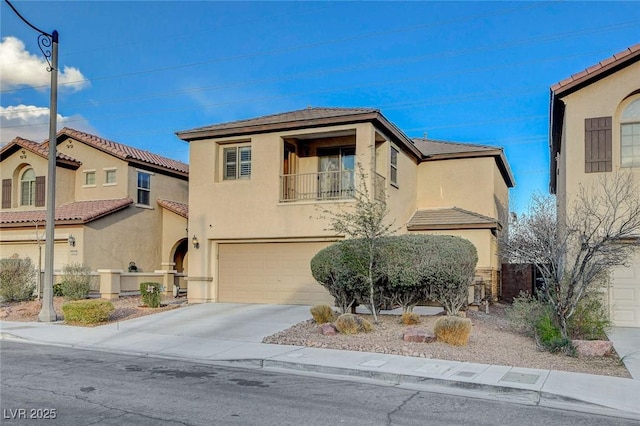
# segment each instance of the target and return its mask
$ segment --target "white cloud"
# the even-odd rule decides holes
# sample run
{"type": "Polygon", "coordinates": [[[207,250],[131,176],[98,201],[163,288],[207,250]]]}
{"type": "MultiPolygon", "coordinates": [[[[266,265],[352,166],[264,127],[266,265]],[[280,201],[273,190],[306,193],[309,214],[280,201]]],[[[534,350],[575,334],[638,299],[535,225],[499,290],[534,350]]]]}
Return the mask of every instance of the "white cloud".
{"type": "MultiPolygon", "coordinates": [[[[38,142],[48,139],[49,135],[49,108],[30,105],[18,105],[16,106],[0,107],[0,144],[5,144],[9,142],[17,136],[30,140],[38,142]]],[[[58,130],[65,126],[95,134],[98,132],[91,126],[85,118],[80,115],[64,116],[58,114],[57,121],[58,130]]]]}
{"type": "MultiPolygon", "coordinates": [[[[50,74],[47,70],[48,65],[42,54],[32,54],[25,50],[25,46],[23,42],[17,38],[10,36],[2,39],[0,43],[0,90],[6,90],[23,86],[39,87],[41,86],[48,87],[51,79],[50,74]]],[[[89,82],[85,78],[78,68],[64,66],[58,74],[58,81],[60,89],[70,89],[74,91],[78,91],[89,86],[89,82]]]]}

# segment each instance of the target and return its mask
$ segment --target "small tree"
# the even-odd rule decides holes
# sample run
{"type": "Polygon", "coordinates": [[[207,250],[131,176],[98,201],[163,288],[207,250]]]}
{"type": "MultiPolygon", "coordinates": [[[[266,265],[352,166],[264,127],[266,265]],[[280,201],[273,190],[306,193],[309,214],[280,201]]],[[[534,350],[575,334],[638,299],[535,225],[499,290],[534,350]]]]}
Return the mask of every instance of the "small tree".
{"type": "Polygon", "coordinates": [[[555,197],[538,195],[533,197],[529,208],[529,212],[511,223],[508,237],[502,241],[503,253],[512,263],[531,263],[540,271],[544,284],[542,291],[544,299],[553,309],[554,316],[563,338],[568,338],[568,320],[573,316],[580,301],[587,292],[608,276],[611,268],[625,265],[639,244],[640,226],[640,192],[630,173],[609,173],[600,177],[594,185],[580,188],[572,207],[565,212],[563,222],[558,222],[555,197]]]}
{"type": "Polygon", "coordinates": [[[322,212],[330,217],[330,229],[341,235],[351,238],[360,239],[363,243],[356,246],[344,246],[343,248],[350,251],[347,255],[352,257],[353,264],[359,273],[366,280],[368,293],[366,299],[362,301],[370,310],[375,322],[379,321],[377,316],[380,306],[380,295],[376,285],[380,277],[376,267],[382,237],[391,233],[392,225],[384,222],[389,211],[385,200],[374,200],[366,182],[367,176],[363,171],[362,165],[358,163],[359,184],[355,191],[355,203],[351,209],[336,212],[323,209],[322,212]]]}

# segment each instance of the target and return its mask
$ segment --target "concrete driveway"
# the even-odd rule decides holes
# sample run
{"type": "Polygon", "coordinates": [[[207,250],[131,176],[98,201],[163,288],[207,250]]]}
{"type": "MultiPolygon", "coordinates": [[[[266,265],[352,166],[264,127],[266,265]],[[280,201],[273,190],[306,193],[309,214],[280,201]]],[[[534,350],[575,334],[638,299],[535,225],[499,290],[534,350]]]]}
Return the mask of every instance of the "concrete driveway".
{"type": "Polygon", "coordinates": [[[612,342],[617,353],[622,359],[626,367],[634,379],[640,380],[640,328],[624,327],[612,327],[607,333],[608,338],[612,342]]]}

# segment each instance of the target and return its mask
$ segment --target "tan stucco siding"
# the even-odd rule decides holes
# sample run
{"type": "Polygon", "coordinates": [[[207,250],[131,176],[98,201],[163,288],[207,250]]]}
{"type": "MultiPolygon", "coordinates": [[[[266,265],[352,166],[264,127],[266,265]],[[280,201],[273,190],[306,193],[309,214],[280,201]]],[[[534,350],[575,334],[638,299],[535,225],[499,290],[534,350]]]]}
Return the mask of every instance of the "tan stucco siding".
{"type": "Polygon", "coordinates": [[[491,157],[481,157],[422,162],[418,167],[417,196],[417,209],[432,208],[458,207],[494,218],[496,213],[494,192],[495,182],[494,178],[495,160],[491,157]]]}
{"type": "Polygon", "coordinates": [[[389,210],[388,223],[392,223],[392,229],[398,229],[398,233],[405,232],[407,223],[416,210],[416,191],[418,175],[418,170],[417,161],[402,150],[395,144],[387,143],[387,148],[384,152],[386,159],[384,166],[387,172],[386,175],[387,206],[389,210]],[[390,146],[392,146],[399,150],[397,174],[397,185],[392,184],[390,180],[390,146]]]}
{"type": "MultiPolygon", "coordinates": [[[[22,258],[30,257],[36,269],[38,264],[38,244],[35,227],[31,228],[23,228],[3,229],[0,239],[0,258],[7,258],[15,256],[22,258]]],[[[84,263],[82,247],[83,235],[81,226],[73,226],[71,227],[56,227],[55,231],[54,262],[54,271],[60,271],[64,265],[71,263],[84,263]],[[68,239],[71,234],[76,241],[75,247],[69,246],[68,239]]],[[[44,235],[45,227],[38,227],[38,235],[40,236],[41,256],[41,264],[44,270],[46,251],[46,247],[44,235]]]]}
{"type": "Polygon", "coordinates": [[[168,210],[162,208],[162,248],[161,250],[163,263],[169,263],[173,261],[172,256],[178,243],[183,239],[188,238],[188,248],[192,249],[191,238],[187,236],[187,219],[168,210]]]}

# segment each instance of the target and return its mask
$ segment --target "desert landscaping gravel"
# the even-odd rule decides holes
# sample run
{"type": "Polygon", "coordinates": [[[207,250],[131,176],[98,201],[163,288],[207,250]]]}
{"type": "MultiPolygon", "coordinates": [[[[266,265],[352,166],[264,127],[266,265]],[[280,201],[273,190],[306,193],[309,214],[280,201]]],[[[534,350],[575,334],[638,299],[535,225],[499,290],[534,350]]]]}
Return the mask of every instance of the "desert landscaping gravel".
{"type": "MultiPolygon", "coordinates": [[[[473,326],[468,346],[459,347],[439,342],[431,343],[404,342],[402,338],[404,331],[407,327],[401,324],[397,315],[381,315],[379,323],[374,326],[374,331],[355,335],[341,335],[327,336],[320,334],[318,325],[312,319],[299,323],[288,329],[267,337],[262,342],[267,343],[380,353],[437,359],[519,367],[555,370],[631,378],[631,377],[616,355],[599,358],[576,358],[561,354],[554,354],[539,350],[534,339],[511,331],[504,313],[505,305],[493,304],[487,314],[481,311],[469,311],[467,317],[471,319],[473,326]]],[[[423,316],[420,325],[414,326],[433,332],[433,325],[438,316],[423,316]]],[[[362,315],[371,322],[372,316],[362,315]]]]}

